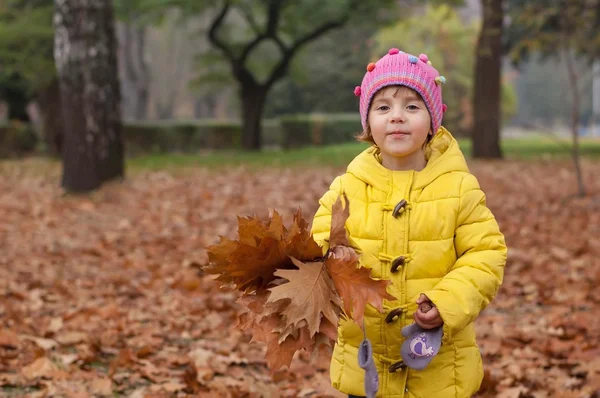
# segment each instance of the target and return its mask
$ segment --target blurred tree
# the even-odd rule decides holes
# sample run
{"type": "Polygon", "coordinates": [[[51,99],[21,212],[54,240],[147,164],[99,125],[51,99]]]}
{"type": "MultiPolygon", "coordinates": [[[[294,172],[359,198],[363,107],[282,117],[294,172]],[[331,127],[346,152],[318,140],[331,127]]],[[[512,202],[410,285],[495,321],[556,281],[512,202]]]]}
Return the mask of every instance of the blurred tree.
{"type": "Polygon", "coordinates": [[[269,95],[269,99],[266,105],[265,116],[270,117],[294,113],[321,113],[358,112],[358,100],[353,91],[355,86],[359,85],[365,72],[365,67],[369,61],[371,51],[370,38],[374,33],[371,27],[362,26],[358,24],[352,24],[335,31],[301,50],[291,63],[289,77],[276,84],[269,95]]]}
{"type": "Polygon", "coordinates": [[[580,68],[576,63],[576,57],[585,60],[590,68],[593,61],[598,59],[600,52],[600,32],[597,28],[600,22],[600,0],[508,0],[510,5],[509,12],[511,23],[508,29],[506,47],[510,52],[511,59],[516,64],[529,58],[532,54],[539,53],[544,57],[562,57],[564,61],[570,94],[571,116],[572,156],[575,168],[579,190],[577,195],[584,196],[586,192],[581,171],[579,140],[579,125],[582,93],[581,80],[582,73],[580,68]]]}
{"type": "Polygon", "coordinates": [[[35,100],[39,105],[42,118],[42,129],[47,146],[53,153],[60,153],[62,124],[59,115],[59,96],[53,57],[53,34],[52,24],[53,0],[5,0],[0,10],[0,97],[9,104],[9,118],[29,122],[26,105],[35,100]]]}
{"type": "Polygon", "coordinates": [[[53,4],[51,0],[5,0],[3,5],[0,9],[0,63],[1,67],[0,74],[4,76],[9,76],[16,73],[25,81],[26,91],[30,94],[41,88],[46,87],[55,77],[52,55],[52,40],[53,36],[52,21],[53,4]],[[40,69],[45,71],[48,73],[40,73],[40,69]]]}
{"type": "Polygon", "coordinates": [[[0,98],[8,103],[8,120],[11,121],[30,122],[30,118],[27,111],[27,106],[31,99],[31,96],[28,81],[18,72],[11,72],[3,71],[0,75],[0,98]]]}
{"type": "MultiPolygon", "coordinates": [[[[378,21],[390,20],[389,9],[397,4],[396,0],[378,0],[367,3],[359,0],[331,0],[326,2],[319,0],[305,0],[301,2],[282,0],[223,0],[217,5],[212,1],[184,0],[171,0],[167,1],[147,0],[148,10],[160,8],[166,5],[181,7],[186,15],[210,12],[212,17],[206,34],[214,48],[218,50],[219,57],[212,56],[213,72],[210,80],[215,81],[218,75],[225,82],[233,77],[239,89],[239,97],[242,110],[243,130],[242,144],[245,149],[256,150],[261,149],[261,121],[267,96],[274,85],[288,75],[293,60],[305,46],[331,31],[339,28],[354,19],[378,21]],[[222,65],[228,65],[228,70],[224,69],[222,65]]],[[[211,57],[205,54],[205,61],[211,57]]]]}
{"type": "MultiPolygon", "coordinates": [[[[569,123],[572,111],[570,104],[565,104],[564,96],[570,89],[568,80],[565,75],[565,66],[563,57],[544,58],[538,53],[534,53],[525,60],[519,63],[515,81],[515,85],[519,100],[519,107],[514,122],[521,125],[533,125],[548,129],[555,126],[569,123]]],[[[592,68],[581,68],[581,84],[582,89],[581,116],[582,121],[590,118],[592,111],[592,68]]],[[[578,56],[577,63],[584,66],[588,64],[586,60],[578,56]]]]}
{"type": "Polygon", "coordinates": [[[191,34],[189,26],[191,20],[183,17],[178,9],[171,9],[166,11],[160,24],[156,24],[150,53],[154,54],[153,61],[153,69],[161,76],[152,84],[155,91],[153,102],[156,118],[161,119],[169,119],[173,118],[177,99],[185,86],[185,82],[191,78],[190,70],[193,57],[193,50],[188,47],[194,42],[188,38],[191,34]]]}
{"type": "MultiPolygon", "coordinates": [[[[459,14],[458,10],[447,5],[429,5],[422,11],[392,26],[382,29],[375,38],[377,43],[375,54],[382,54],[391,47],[398,47],[407,52],[414,54],[425,53],[439,72],[447,78],[447,82],[443,87],[444,102],[448,105],[448,109],[444,116],[443,124],[456,135],[467,135],[472,131],[473,123],[473,106],[472,102],[474,65],[474,49],[477,39],[479,22],[465,24],[459,14]],[[426,19],[429,23],[423,24],[426,19]]],[[[504,112],[503,116],[506,120],[515,113],[516,107],[514,88],[509,84],[502,84],[502,108],[504,112]]]]}
{"type": "Polygon", "coordinates": [[[146,53],[147,26],[155,21],[148,21],[140,11],[142,7],[141,2],[144,0],[114,0],[115,13],[121,22],[117,26],[118,35],[121,49],[119,58],[123,64],[124,78],[122,82],[123,90],[132,93],[123,98],[125,108],[134,120],[144,120],[147,115],[150,90],[151,75],[146,53]]]}
{"type": "Polygon", "coordinates": [[[124,151],[121,130],[121,102],[118,78],[116,54],[117,45],[114,28],[114,18],[111,0],[55,0],[55,58],[62,97],[62,105],[65,125],[62,186],[69,192],[87,192],[95,189],[108,180],[124,176],[124,151]]]}
{"type": "Polygon", "coordinates": [[[502,158],[502,153],[500,145],[500,134],[501,118],[500,114],[501,90],[502,40],[502,35],[504,23],[504,0],[481,0],[483,19],[476,48],[474,94],[473,99],[474,123],[472,132],[473,156],[477,158],[502,158]]]}

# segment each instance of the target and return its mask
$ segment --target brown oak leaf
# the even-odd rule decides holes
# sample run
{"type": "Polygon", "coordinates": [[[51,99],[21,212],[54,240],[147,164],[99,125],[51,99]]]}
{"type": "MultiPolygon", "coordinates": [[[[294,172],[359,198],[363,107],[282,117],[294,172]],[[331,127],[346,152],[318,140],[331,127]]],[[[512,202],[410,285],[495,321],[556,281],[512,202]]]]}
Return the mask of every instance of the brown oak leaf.
{"type": "Polygon", "coordinates": [[[280,300],[286,300],[290,302],[282,312],[287,325],[296,325],[302,320],[306,320],[311,337],[315,335],[319,330],[322,315],[332,323],[337,324],[339,315],[334,308],[341,306],[341,301],[335,290],[333,282],[327,271],[326,266],[321,262],[311,262],[303,263],[297,259],[291,258],[298,270],[278,270],[275,275],[287,279],[289,282],[270,289],[271,293],[266,304],[275,303],[280,300]]]}
{"type": "Polygon", "coordinates": [[[278,213],[273,211],[269,220],[264,222],[254,218],[246,218],[238,217],[239,230],[238,228],[239,240],[232,240],[222,237],[219,243],[208,248],[208,254],[211,265],[205,270],[210,273],[219,275],[217,280],[223,283],[234,283],[239,290],[251,292],[257,289],[266,288],[274,278],[275,269],[293,268],[293,264],[286,253],[286,244],[282,237],[286,232],[278,213]]]}
{"type": "Polygon", "coordinates": [[[294,269],[290,256],[303,260],[312,260],[322,256],[322,250],[314,240],[308,229],[308,223],[303,219],[301,211],[296,212],[292,225],[289,230],[284,227],[282,217],[273,209],[267,221],[262,221],[253,217],[238,217],[238,240],[232,240],[221,236],[219,244],[207,248],[210,263],[205,272],[218,275],[217,280],[224,284],[234,283],[237,289],[244,292],[249,292],[267,288],[275,278],[274,273],[277,269],[294,269]]]}
{"type": "MultiPolygon", "coordinates": [[[[272,373],[284,366],[290,367],[294,355],[297,351],[304,350],[316,354],[322,345],[331,347],[331,339],[323,333],[317,333],[311,338],[307,322],[303,320],[299,324],[294,335],[289,335],[282,340],[279,333],[273,331],[281,321],[281,316],[276,314],[272,314],[254,328],[252,342],[265,342],[267,348],[265,356],[272,373]]],[[[325,326],[325,330],[329,329],[332,326],[325,326]]],[[[324,324],[330,324],[325,319],[324,324]]]]}
{"type": "Polygon", "coordinates": [[[329,245],[331,249],[337,246],[349,246],[349,243],[345,227],[345,223],[349,217],[349,202],[345,193],[342,193],[337,199],[332,208],[332,213],[330,230],[329,245]],[[342,197],[345,204],[342,203],[342,197]]]}
{"type": "Polygon", "coordinates": [[[331,255],[326,259],[325,264],[332,279],[336,290],[343,302],[344,312],[362,327],[365,306],[369,304],[381,311],[383,310],[383,299],[394,300],[395,298],[386,291],[391,282],[386,280],[375,280],[371,278],[369,269],[365,268],[358,268],[358,256],[352,248],[341,246],[334,248],[331,255]]]}
{"type": "Polygon", "coordinates": [[[286,240],[288,251],[287,249],[287,254],[302,261],[313,261],[323,255],[322,249],[315,241],[310,233],[309,224],[303,217],[301,209],[294,214],[293,222],[287,234],[286,240]]]}

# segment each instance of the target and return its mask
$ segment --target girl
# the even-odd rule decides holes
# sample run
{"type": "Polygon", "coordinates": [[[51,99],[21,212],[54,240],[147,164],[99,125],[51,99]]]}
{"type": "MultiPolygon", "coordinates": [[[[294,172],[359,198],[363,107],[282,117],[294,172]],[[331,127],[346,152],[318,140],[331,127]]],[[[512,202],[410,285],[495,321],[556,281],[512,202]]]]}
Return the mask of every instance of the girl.
{"type": "MultiPolygon", "coordinates": [[[[369,306],[365,309],[365,334],[372,343],[372,355],[379,382],[378,397],[470,397],[478,390],[483,377],[482,360],[476,343],[473,322],[494,297],[502,281],[507,252],[504,238],[479,186],[477,179],[470,173],[463,155],[455,139],[440,123],[446,107],[442,102],[442,85],[445,81],[423,53],[418,57],[393,49],[375,63],[369,63],[360,87],[356,87],[355,94],[360,97],[360,112],[363,129],[359,139],[373,144],[349,164],[346,173],[336,178],[321,199],[312,227],[314,239],[327,251],[332,206],[341,193],[345,193],[349,199],[350,215],[346,223],[350,244],[360,255],[361,266],[371,268],[371,277],[393,281],[388,290],[397,300],[384,302],[384,314],[369,306]],[[402,365],[401,346],[405,339],[400,330],[414,322],[424,329],[441,328],[443,334],[439,352],[423,370],[414,370],[402,365]],[[417,308],[422,302],[434,307],[427,311],[417,308]]],[[[351,396],[365,396],[364,373],[357,358],[364,331],[350,320],[341,320],[331,363],[331,381],[336,389],[351,396]]]]}

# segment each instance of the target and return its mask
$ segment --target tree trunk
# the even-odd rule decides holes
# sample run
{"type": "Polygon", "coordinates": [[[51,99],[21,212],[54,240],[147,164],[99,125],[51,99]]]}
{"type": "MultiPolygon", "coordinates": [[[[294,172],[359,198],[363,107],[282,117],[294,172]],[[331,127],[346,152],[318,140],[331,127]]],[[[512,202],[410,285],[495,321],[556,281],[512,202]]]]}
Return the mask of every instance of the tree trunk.
{"type": "Polygon", "coordinates": [[[37,100],[43,122],[42,123],[43,138],[50,153],[54,155],[61,155],[63,146],[64,136],[64,127],[62,115],[60,96],[60,90],[58,80],[54,79],[49,86],[44,88],[38,95],[37,100]]]}
{"type": "Polygon", "coordinates": [[[127,108],[133,110],[133,117],[137,120],[146,120],[149,98],[150,72],[145,56],[146,40],[146,28],[142,26],[137,26],[133,23],[124,24],[122,37],[123,43],[123,57],[125,74],[126,78],[133,89],[133,96],[125,99],[132,104],[127,108]]]}
{"type": "Polygon", "coordinates": [[[583,198],[586,194],[586,191],[582,173],[581,162],[579,139],[579,135],[578,131],[579,127],[580,109],[580,102],[579,79],[574,62],[573,56],[568,48],[564,52],[564,53],[572,97],[571,118],[572,151],[571,153],[574,164],[578,186],[578,196],[583,198]]]}
{"type": "Polygon", "coordinates": [[[268,91],[267,87],[254,84],[250,84],[242,82],[241,94],[243,127],[242,136],[242,145],[243,149],[253,151],[259,151],[262,145],[261,134],[261,126],[263,111],[268,91]]]}
{"type": "Polygon", "coordinates": [[[62,185],[68,192],[86,192],[98,188],[106,181],[124,176],[124,147],[121,130],[120,88],[118,82],[113,8],[111,0],[55,0],[55,48],[54,53],[61,93],[65,136],[63,150],[63,168],[62,185]]]}
{"type": "Polygon", "coordinates": [[[8,120],[15,121],[19,121],[25,123],[29,123],[31,119],[27,111],[27,106],[31,99],[28,93],[29,86],[23,77],[18,73],[16,72],[11,74],[5,80],[1,82],[0,91],[0,96],[6,101],[8,108],[8,120]]]}
{"type": "Polygon", "coordinates": [[[474,113],[474,124],[472,133],[473,149],[473,156],[477,158],[502,158],[502,152],[500,146],[501,113],[500,109],[501,93],[502,32],[503,26],[503,0],[482,0],[483,24],[479,35],[476,53],[474,99],[473,107],[474,113]]]}

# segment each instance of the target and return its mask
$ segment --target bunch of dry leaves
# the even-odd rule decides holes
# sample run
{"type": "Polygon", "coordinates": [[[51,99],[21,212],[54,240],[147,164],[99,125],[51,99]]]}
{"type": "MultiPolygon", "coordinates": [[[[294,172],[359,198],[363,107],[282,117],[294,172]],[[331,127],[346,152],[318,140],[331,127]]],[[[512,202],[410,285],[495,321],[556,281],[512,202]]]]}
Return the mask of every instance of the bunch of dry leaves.
{"type": "Polygon", "coordinates": [[[386,291],[389,281],[373,280],[368,269],[358,267],[359,255],[349,246],[345,228],[345,223],[349,215],[349,208],[346,197],[342,195],[333,206],[328,252],[323,256],[321,247],[315,242],[308,229],[309,224],[302,216],[301,210],[295,213],[291,228],[286,228],[279,213],[272,211],[268,220],[263,222],[256,218],[239,218],[239,240],[232,240],[222,237],[220,243],[207,249],[211,263],[206,272],[219,275],[217,280],[224,284],[233,283],[242,294],[238,301],[245,309],[240,316],[240,328],[253,330],[253,341],[260,341],[267,344],[266,358],[273,371],[290,365],[294,354],[301,349],[317,354],[322,346],[331,348],[337,337],[337,326],[340,315],[348,317],[361,325],[366,304],[370,304],[382,311],[383,299],[394,299],[386,291]],[[343,207],[342,196],[347,204],[343,207]]]}

